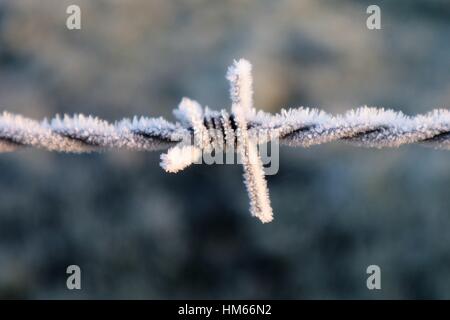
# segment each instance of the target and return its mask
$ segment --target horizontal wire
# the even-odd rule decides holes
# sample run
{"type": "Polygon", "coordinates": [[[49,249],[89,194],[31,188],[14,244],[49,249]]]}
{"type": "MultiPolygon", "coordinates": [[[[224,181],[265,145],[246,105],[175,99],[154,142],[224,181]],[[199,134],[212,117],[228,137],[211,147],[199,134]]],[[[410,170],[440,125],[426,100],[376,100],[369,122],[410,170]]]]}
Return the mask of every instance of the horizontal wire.
{"type": "MultiPolygon", "coordinates": [[[[294,147],[305,147],[340,140],[360,146],[381,148],[386,147],[397,147],[404,144],[420,143],[446,149],[450,148],[450,111],[446,109],[437,109],[423,115],[407,116],[399,112],[376,108],[363,107],[335,116],[316,109],[303,108],[284,110],[274,115],[260,111],[247,115],[249,136],[258,143],[263,143],[277,138],[282,144],[294,147]]],[[[111,149],[125,149],[143,151],[151,151],[165,149],[193,136],[194,129],[189,125],[178,122],[172,123],[160,118],[140,118],[126,119],[113,123],[94,117],[81,115],[56,117],[49,121],[38,121],[4,111],[0,116],[0,152],[10,152],[25,147],[34,147],[51,151],[83,153],[111,149]]],[[[236,125],[233,115],[229,115],[224,109],[220,112],[207,110],[204,115],[203,125],[211,132],[215,131],[220,134],[211,134],[212,137],[221,137],[224,141],[212,138],[210,142],[214,147],[235,141],[236,125]]]]}

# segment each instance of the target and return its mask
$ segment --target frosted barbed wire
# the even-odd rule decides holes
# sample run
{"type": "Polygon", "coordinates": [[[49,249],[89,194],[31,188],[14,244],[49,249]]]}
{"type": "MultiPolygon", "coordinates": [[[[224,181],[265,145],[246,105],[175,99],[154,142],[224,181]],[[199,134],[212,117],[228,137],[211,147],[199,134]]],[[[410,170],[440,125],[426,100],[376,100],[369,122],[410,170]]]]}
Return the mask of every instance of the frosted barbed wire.
{"type": "MultiPolygon", "coordinates": [[[[446,109],[437,109],[423,115],[407,116],[399,112],[376,108],[363,107],[335,116],[316,109],[303,108],[284,110],[277,114],[264,113],[260,111],[249,116],[247,120],[247,127],[250,138],[260,144],[272,139],[279,139],[280,143],[293,147],[306,147],[341,140],[358,146],[379,148],[386,147],[397,147],[405,144],[420,143],[446,149],[450,148],[450,111],[446,109]]],[[[9,152],[24,147],[34,147],[53,151],[77,153],[99,151],[107,149],[125,149],[141,151],[151,151],[165,149],[193,136],[194,129],[190,126],[184,126],[180,123],[171,123],[161,118],[142,118],[126,119],[113,123],[93,117],[80,115],[57,117],[50,121],[44,120],[40,122],[4,111],[0,116],[0,152],[9,152]]],[[[217,135],[223,138],[221,142],[225,144],[235,140],[236,124],[234,116],[223,110],[208,118],[204,115],[203,124],[208,131],[217,131],[217,135]]],[[[211,147],[213,138],[210,133],[203,143],[211,147]]]]}
{"type": "Polygon", "coordinates": [[[178,172],[201,159],[202,154],[220,151],[238,151],[241,156],[244,169],[244,179],[250,199],[250,212],[264,223],[272,220],[272,211],[261,159],[256,149],[256,145],[275,140],[292,147],[306,147],[336,141],[343,141],[359,146],[380,148],[385,147],[398,147],[404,144],[418,143],[445,149],[450,149],[450,111],[446,109],[437,109],[423,115],[407,116],[400,112],[378,108],[363,107],[352,110],[340,115],[333,115],[317,109],[299,108],[283,110],[275,115],[253,109],[251,67],[248,61],[242,59],[235,62],[228,70],[227,77],[230,83],[230,95],[232,102],[232,111],[230,115],[227,110],[213,111],[188,98],[183,98],[174,114],[178,121],[173,123],[161,118],[136,117],[111,123],[95,117],[80,115],[56,117],[49,121],[45,119],[41,122],[6,112],[0,115],[0,152],[10,152],[25,147],[34,147],[53,151],[78,153],[100,151],[108,149],[124,149],[144,151],[150,151],[170,148],[167,152],[161,155],[161,166],[168,172],[178,172]]]}
{"type": "Polygon", "coordinates": [[[80,115],[69,116],[65,114],[63,118],[57,116],[49,121],[45,119],[40,122],[4,111],[0,116],[0,152],[12,151],[22,147],[35,147],[52,151],[82,153],[112,148],[149,151],[163,149],[181,140],[186,133],[186,129],[182,128],[179,124],[173,124],[161,118],[142,118],[124,119],[113,124],[95,117],[80,115]]]}

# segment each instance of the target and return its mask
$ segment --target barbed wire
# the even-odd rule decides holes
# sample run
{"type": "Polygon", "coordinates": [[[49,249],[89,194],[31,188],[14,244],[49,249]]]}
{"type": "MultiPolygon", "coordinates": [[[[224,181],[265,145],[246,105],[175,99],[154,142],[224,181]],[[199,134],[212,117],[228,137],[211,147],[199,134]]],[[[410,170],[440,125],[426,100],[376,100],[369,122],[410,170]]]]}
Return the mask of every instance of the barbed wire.
{"type": "Polygon", "coordinates": [[[184,97],[174,113],[177,121],[172,123],[162,118],[135,117],[111,123],[96,117],[80,115],[57,117],[50,120],[38,121],[6,112],[0,115],[0,152],[10,152],[26,147],[35,147],[51,151],[83,153],[113,149],[125,149],[143,151],[152,151],[170,148],[166,154],[161,155],[161,165],[167,172],[178,172],[196,161],[202,153],[223,150],[235,150],[242,155],[244,169],[244,178],[250,198],[250,211],[264,222],[272,221],[272,211],[262,167],[261,160],[257,154],[256,145],[275,140],[292,147],[305,147],[335,141],[345,141],[359,146],[380,148],[385,147],[397,147],[404,144],[418,143],[444,149],[450,149],[450,111],[446,109],[436,109],[423,115],[407,116],[400,112],[379,108],[363,107],[352,110],[340,115],[333,115],[320,110],[301,107],[282,111],[274,115],[253,109],[251,66],[248,61],[241,59],[233,64],[229,69],[227,75],[231,87],[232,113],[226,110],[216,111],[201,107],[197,102],[184,97]]]}
{"type": "MultiPolygon", "coordinates": [[[[376,108],[362,107],[336,116],[314,109],[303,108],[284,110],[277,114],[258,112],[247,119],[248,135],[259,144],[264,143],[272,139],[278,139],[282,144],[294,147],[306,147],[341,140],[358,146],[379,148],[386,147],[396,147],[406,144],[419,143],[445,149],[450,148],[450,111],[446,109],[437,109],[425,114],[411,117],[395,111],[376,108]]],[[[194,136],[194,128],[190,126],[183,126],[180,122],[172,123],[160,118],[145,118],[124,119],[112,124],[96,117],[80,115],[57,117],[50,120],[38,121],[4,111],[0,116],[0,152],[12,152],[24,147],[34,147],[51,151],[75,153],[102,151],[109,149],[126,149],[140,151],[152,151],[161,150],[190,139],[194,136]]],[[[234,116],[223,110],[219,112],[205,110],[202,123],[208,132],[203,134],[209,141],[204,143],[210,147],[216,147],[220,144],[219,135],[224,142],[236,140],[237,125],[234,116]]]]}

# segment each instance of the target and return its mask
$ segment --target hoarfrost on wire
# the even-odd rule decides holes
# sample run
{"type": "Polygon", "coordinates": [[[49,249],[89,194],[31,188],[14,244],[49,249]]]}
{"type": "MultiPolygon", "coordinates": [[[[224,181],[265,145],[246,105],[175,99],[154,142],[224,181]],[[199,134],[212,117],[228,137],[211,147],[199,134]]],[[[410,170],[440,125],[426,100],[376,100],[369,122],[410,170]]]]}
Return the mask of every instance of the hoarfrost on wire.
{"type": "Polygon", "coordinates": [[[198,161],[204,153],[223,150],[235,150],[240,154],[244,170],[244,181],[250,198],[250,213],[264,222],[272,221],[273,215],[261,159],[256,149],[257,145],[276,139],[283,144],[294,147],[305,147],[335,141],[344,141],[359,146],[380,148],[385,147],[397,147],[404,144],[418,143],[444,149],[450,149],[450,111],[446,109],[435,109],[424,115],[408,116],[392,110],[364,106],[339,115],[332,115],[321,110],[301,107],[286,110],[282,109],[277,115],[255,110],[253,106],[252,67],[248,60],[241,59],[236,61],[229,67],[226,77],[230,83],[231,113],[226,110],[215,111],[201,105],[193,100],[184,97],[174,112],[177,122],[172,123],[162,118],[135,117],[111,123],[96,117],[78,114],[71,116],[57,116],[49,120],[38,121],[6,112],[0,113],[0,152],[11,152],[24,147],[35,147],[52,151],[80,153],[123,148],[123,149],[149,151],[168,149],[161,157],[161,167],[168,172],[177,172],[198,161]]]}

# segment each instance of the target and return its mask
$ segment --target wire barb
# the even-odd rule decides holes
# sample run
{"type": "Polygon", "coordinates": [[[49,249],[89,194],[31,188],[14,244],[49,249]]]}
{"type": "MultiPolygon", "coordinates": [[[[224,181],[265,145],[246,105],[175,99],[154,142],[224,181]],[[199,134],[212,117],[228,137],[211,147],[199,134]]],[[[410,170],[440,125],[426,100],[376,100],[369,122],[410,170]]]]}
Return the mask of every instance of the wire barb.
{"type": "Polygon", "coordinates": [[[303,107],[281,111],[277,115],[254,110],[251,65],[248,61],[242,59],[237,61],[228,69],[227,78],[230,83],[230,95],[232,102],[231,115],[227,110],[213,111],[188,98],[183,98],[174,114],[178,122],[172,123],[162,118],[135,117],[111,123],[95,117],[82,115],[66,116],[57,116],[49,121],[45,119],[41,122],[6,112],[0,113],[0,152],[10,152],[27,147],[35,147],[51,151],[81,153],[117,149],[148,151],[168,149],[167,153],[161,155],[161,167],[168,172],[177,172],[200,160],[203,154],[215,151],[237,150],[242,159],[244,170],[244,179],[250,199],[250,212],[264,222],[272,221],[272,212],[261,160],[256,149],[257,145],[276,139],[282,144],[294,147],[306,147],[334,141],[343,141],[359,146],[381,148],[417,143],[443,149],[450,149],[450,111],[446,109],[436,109],[424,115],[407,116],[402,113],[381,108],[361,107],[339,115],[332,115],[323,111],[303,107]]]}
{"type": "Polygon", "coordinates": [[[232,112],[236,120],[237,128],[238,149],[241,156],[244,170],[244,180],[250,200],[250,211],[252,215],[257,217],[264,223],[274,220],[267,187],[267,183],[264,177],[264,170],[260,156],[258,154],[257,147],[254,141],[250,140],[247,130],[247,117],[253,110],[251,64],[247,61],[242,59],[234,62],[234,65],[230,67],[227,73],[227,78],[230,83],[230,94],[232,102],[232,112]]]}

